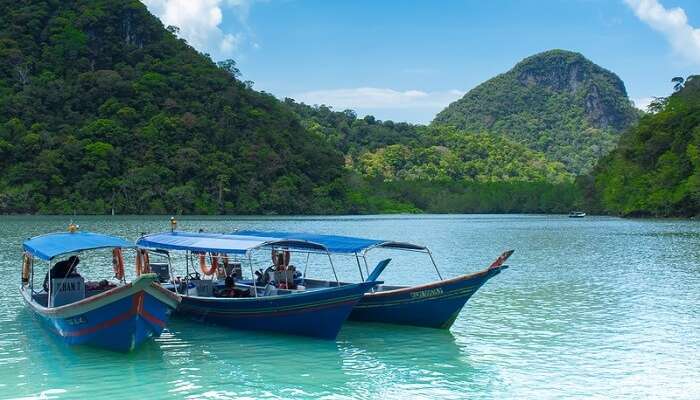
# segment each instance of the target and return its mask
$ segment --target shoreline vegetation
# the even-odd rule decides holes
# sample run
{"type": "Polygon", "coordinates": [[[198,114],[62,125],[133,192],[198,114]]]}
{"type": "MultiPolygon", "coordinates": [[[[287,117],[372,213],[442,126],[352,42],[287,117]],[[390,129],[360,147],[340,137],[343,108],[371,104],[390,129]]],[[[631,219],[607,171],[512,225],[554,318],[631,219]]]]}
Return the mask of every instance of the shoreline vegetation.
{"type": "Polygon", "coordinates": [[[234,60],[215,62],[177,37],[178,27],[166,27],[137,0],[108,0],[61,2],[34,0],[20,4],[0,3],[0,153],[0,214],[184,215],[346,215],[406,213],[528,213],[558,214],[581,208],[588,213],[630,216],[687,216],[700,214],[700,139],[698,96],[700,80],[674,78],[678,91],[667,99],[658,99],[646,116],[632,108],[622,81],[615,74],[596,65],[577,53],[555,49],[526,58],[512,69],[481,84],[445,109],[429,126],[378,120],[371,116],[359,117],[351,110],[335,111],[325,106],[310,106],[252,89],[255,83],[243,80],[234,60]]]}
{"type": "Polygon", "coordinates": [[[579,201],[574,183],[551,184],[546,182],[484,183],[463,185],[459,183],[415,185],[415,182],[378,182],[374,185],[370,182],[364,182],[366,186],[357,191],[349,192],[344,206],[331,210],[324,209],[319,212],[299,212],[288,214],[280,213],[273,210],[254,213],[218,212],[218,210],[197,209],[191,210],[147,210],[142,213],[125,213],[105,208],[93,208],[85,202],[86,208],[70,207],[64,212],[48,209],[31,212],[4,211],[0,215],[187,215],[297,215],[301,216],[320,215],[439,214],[565,214],[576,208],[579,201]]]}

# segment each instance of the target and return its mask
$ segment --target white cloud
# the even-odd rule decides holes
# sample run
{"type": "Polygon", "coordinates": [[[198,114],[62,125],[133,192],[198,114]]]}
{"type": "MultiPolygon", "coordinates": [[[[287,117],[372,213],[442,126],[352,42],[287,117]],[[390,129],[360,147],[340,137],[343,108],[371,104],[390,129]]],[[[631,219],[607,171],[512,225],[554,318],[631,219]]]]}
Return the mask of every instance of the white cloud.
{"type": "Polygon", "coordinates": [[[359,88],[309,91],[293,96],[295,100],[309,104],[324,104],[339,109],[439,109],[458,99],[464,95],[464,91],[454,90],[428,92],[417,90],[411,90],[401,91],[385,88],[363,87],[359,88]]]}
{"type": "Polygon", "coordinates": [[[637,98],[633,99],[634,106],[639,109],[643,111],[647,111],[647,109],[650,104],[655,98],[653,97],[644,97],[642,98],[637,98]]]}
{"type": "Polygon", "coordinates": [[[151,12],[160,18],[164,25],[174,25],[180,29],[179,36],[185,39],[192,46],[201,52],[208,53],[216,60],[232,56],[239,48],[244,38],[244,34],[240,33],[233,34],[224,32],[221,28],[223,17],[222,7],[228,7],[233,8],[244,26],[253,0],[141,0],[151,12]]]}
{"type": "Polygon", "coordinates": [[[238,15],[240,20],[244,23],[246,22],[251,9],[252,5],[256,0],[225,0],[226,4],[230,6],[238,9],[238,15]]]}
{"type": "Polygon", "coordinates": [[[633,10],[637,17],[646,23],[654,29],[662,33],[669,42],[676,53],[693,63],[700,64],[700,30],[689,25],[687,16],[684,10],[679,7],[670,9],[666,9],[658,0],[625,0],[625,3],[633,10]]]}

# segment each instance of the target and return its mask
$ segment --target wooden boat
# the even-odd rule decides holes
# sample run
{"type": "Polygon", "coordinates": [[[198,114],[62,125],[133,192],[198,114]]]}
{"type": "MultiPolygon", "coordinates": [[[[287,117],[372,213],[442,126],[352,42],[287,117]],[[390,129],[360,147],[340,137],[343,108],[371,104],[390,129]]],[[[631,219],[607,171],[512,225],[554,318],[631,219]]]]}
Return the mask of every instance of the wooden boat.
{"type": "Polygon", "coordinates": [[[490,279],[508,266],[493,265],[483,270],[475,273],[462,275],[421,285],[411,286],[391,286],[385,285],[379,286],[375,292],[367,293],[354,309],[350,316],[351,320],[389,323],[436,328],[449,329],[466,303],[477,290],[490,279]]]}
{"type": "MultiPolygon", "coordinates": [[[[488,267],[480,271],[447,279],[443,279],[429,249],[423,246],[409,243],[341,236],[285,232],[239,231],[241,235],[270,237],[278,240],[289,239],[307,241],[321,244],[331,253],[352,255],[356,257],[361,279],[364,279],[360,259],[367,266],[366,253],[372,249],[381,248],[419,252],[428,255],[437,273],[439,280],[421,285],[409,286],[398,286],[380,285],[364,295],[362,299],[354,308],[349,319],[354,320],[418,326],[436,328],[449,329],[468,300],[486,282],[507,267],[504,263],[513,254],[512,250],[504,252],[488,267]]],[[[307,288],[311,289],[318,285],[324,285],[328,282],[304,278],[301,282],[307,288]]]]}
{"type": "Polygon", "coordinates": [[[326,283],[312,290],[285,289],[269,284],[259,286],[254,274],[252,255],[255,250],[291,247],[308,251],[325,252],[325,247],[309,242],[285,239],[281,240],[259,237],[248,237],[233,235],[173,231],[142,236],[136,243],[141,248],[164,253],[171,271],[169,275],[173,277],[173,259],[170,253],[174,251],[184,252],[186,277],[179,280],[170,278],[171,288],[183,297],[177,313],[197,321],[214,323],[237,329],[265,331],[330,339],[335,339],[342,325],[354,307],[362,298],[363,294],[380,283],[373,279],[360,283],[341,285],[326,283]],[[225,297],[219,294],[225,287],[215,276],[219,272],[218,263],[233,258],[244,260],[249,264],[251,278],[248,284],[237,285],[242,297],[225,297]],[[195,261],[198,257],[203,278],[194,268],[195,261]],[[207,266],[207,260],[211,260],[211,266],[207,266]]]}
{"type": "Polygon", "coordinates": [[[34,237],[24,242],[24,260],[20,290],[25,302],[47,329],[70,345],[89,345],[116,351],[129,352],[150,338],[159,336],[165,327],[171,313],[179,301],[178,296],[156,284],[156,274],[143,273],[129,284],[124,278],[122,250],[136,246],[118,237],[86,232],[77,232],[73,228],[71,232],[50,234],[34,237]],[[71,270],[67,276],[57,277],[47,273],[47,287],[36,290],[34,283],[36,260],[42,260],[51,263],[63,257],[97,249],[112,249],[115,274],[120,276],[117,285],[104,281],[100,284],[91,284],[75,273],[75,265],[70,266],[71,270]]]}
{"type": "Polygon", "coordinates": [[[568,218],[582,218],[586,217],[587,214],[585,212],[579,211],[571,211],[568,216],[570,217],[568,218]]]}

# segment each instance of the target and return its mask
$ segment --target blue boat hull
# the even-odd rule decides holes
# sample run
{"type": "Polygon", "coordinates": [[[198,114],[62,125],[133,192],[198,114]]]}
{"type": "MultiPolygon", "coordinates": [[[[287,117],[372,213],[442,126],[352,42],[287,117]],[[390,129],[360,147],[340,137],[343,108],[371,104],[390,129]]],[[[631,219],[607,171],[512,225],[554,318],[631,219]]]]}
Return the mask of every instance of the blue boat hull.
{"type": "Polygon", "coordinates": [[[365,292],[377,284],[376,282],[368,282],[284,295],[253,298],[224,298],[184,296],[177,312],[197,321],[217,324],[237,329],[263,331],[308,336],[332,340],[336,338],[343,323],[365,292]]]}
{"type": "Polygon", "coordinates": [[[428,284],[365,294],[362,299],[354,308],[349,318],[350,320],[376,322],[436,328],[449,329],[468,300],[480,287],[504,268],[504,267],[489,268],[483,271],[428,284]]]}
{"type": "Polygon", "coordinates": [[[110,290],[101,294],[70,305],[54,308],[45,308],[30,300],[29,294],[22,289],[24,297],[30,308],[46,328],[69,345],[88,345],[121,352],[131,351],[150,338],[160,336],[173,310],[177,306],[178,298],[161,288],[151,285],[152,280],[145,282],[138,282],[110,290]]]}

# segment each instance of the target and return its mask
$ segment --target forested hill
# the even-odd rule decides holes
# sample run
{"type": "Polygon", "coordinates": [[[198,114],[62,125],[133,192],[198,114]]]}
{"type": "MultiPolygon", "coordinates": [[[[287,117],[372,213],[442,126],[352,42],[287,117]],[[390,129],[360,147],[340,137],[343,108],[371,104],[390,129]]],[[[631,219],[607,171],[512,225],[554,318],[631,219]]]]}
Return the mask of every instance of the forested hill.
{"type": "Polygon", "coordinates": [[[296,213],[326,212],[336,208],[337,181],[344,173],[342,156],[323,137],[307,132],[290,109],[270,95],[256,92],[236,78],[235,62],[226,62],[220,68],[174,35],[175,27],[168,30],[138,0],[4,1],[0,1],[0,212],[89,213],[154,213],[177,212],[202,213],[259,213],[263,212],[296,213]]]}
{"type": "Polygon", "coordinates": [[[623,83],[615,74],[596,65],[578,53],[560,50],[551,50],[526,58],[509,71],[493,78],[472,89],[461,99],[451,104],[437,115],[432,124],[449,125],[472,132],[487,132],[508,137],[535,150],[544,152],[550,159],[563,162],[569,171],[576,174],[589,171],[598,159],[614,148],[620,132],[634,124],[639,115],[629,100],[623,83]]]}
{"type": "Polygon", "coordinates": [[[685,87],[668,98],[658,100],[650,106],[652,112],[641,118],[638,125],[632,128],[621,137],[618,148],[599,163],[594,172],[594,188],[589,188],[589,193],[594,192],[607,212],[631,216],[700,216],[700,75],[686,79],[685,87]]]}
{"type": "Polygon", "coordinates": [[[506,138],[459,131],[452,127],[426,126],[377,120],[371,116],[359,118],[350,110],[336,112],[325,106],[313,107],[286,99],[285,103],[298,113],[306,129],[325,137],[337,148],[346,153],[346,165],[367,179],[389,181],[440,182],[541,182],[558,183],[573,179],[561,163],[548,160],[543,154],[529,149],[506,138]]]}
{"type": "Polygon", "coordinates": [[[299,115],[303,125],[310,131],[323,137],[346,154],[348,177],[344,186],[348,193],[349,212],[421,211],[442,213],[567,212],[578,203],[578,192],[571,181],[572,177],[561,163],[549,160],[541,153],[527,148],[506,138],[461,131],[451,127],[414,125],[402,122],[380,121],[371,116],[358,118],[352,110],[335,111],[325,106],[308,106],[286,98],[285,103],[299,115]]]}
{"type": "MultiPolygon", "coordinates": [[[[0,0],[0,213],[88,213],[291,214],[374,213],[404,211],[465,212],[567,212],[577,198],[572,192],[571,174],[557,158],[546,156],[514,134],[509,137],[441,125],[425,126],[357,117],[353,111],[336,112],[326,107],[312,107],[258,92],[242,80],[233,60],[217,64],[176,37],[177,27],[165,27],[138,0],[29,0],[18,2],[0,0]]],[[[589,128],[592,138],[609,131],[589,128]]],[[[628,121],[605,120],[613,128],[628,121]]],[[[598,93],[609,93],[599,82],[598,93]]]]}

